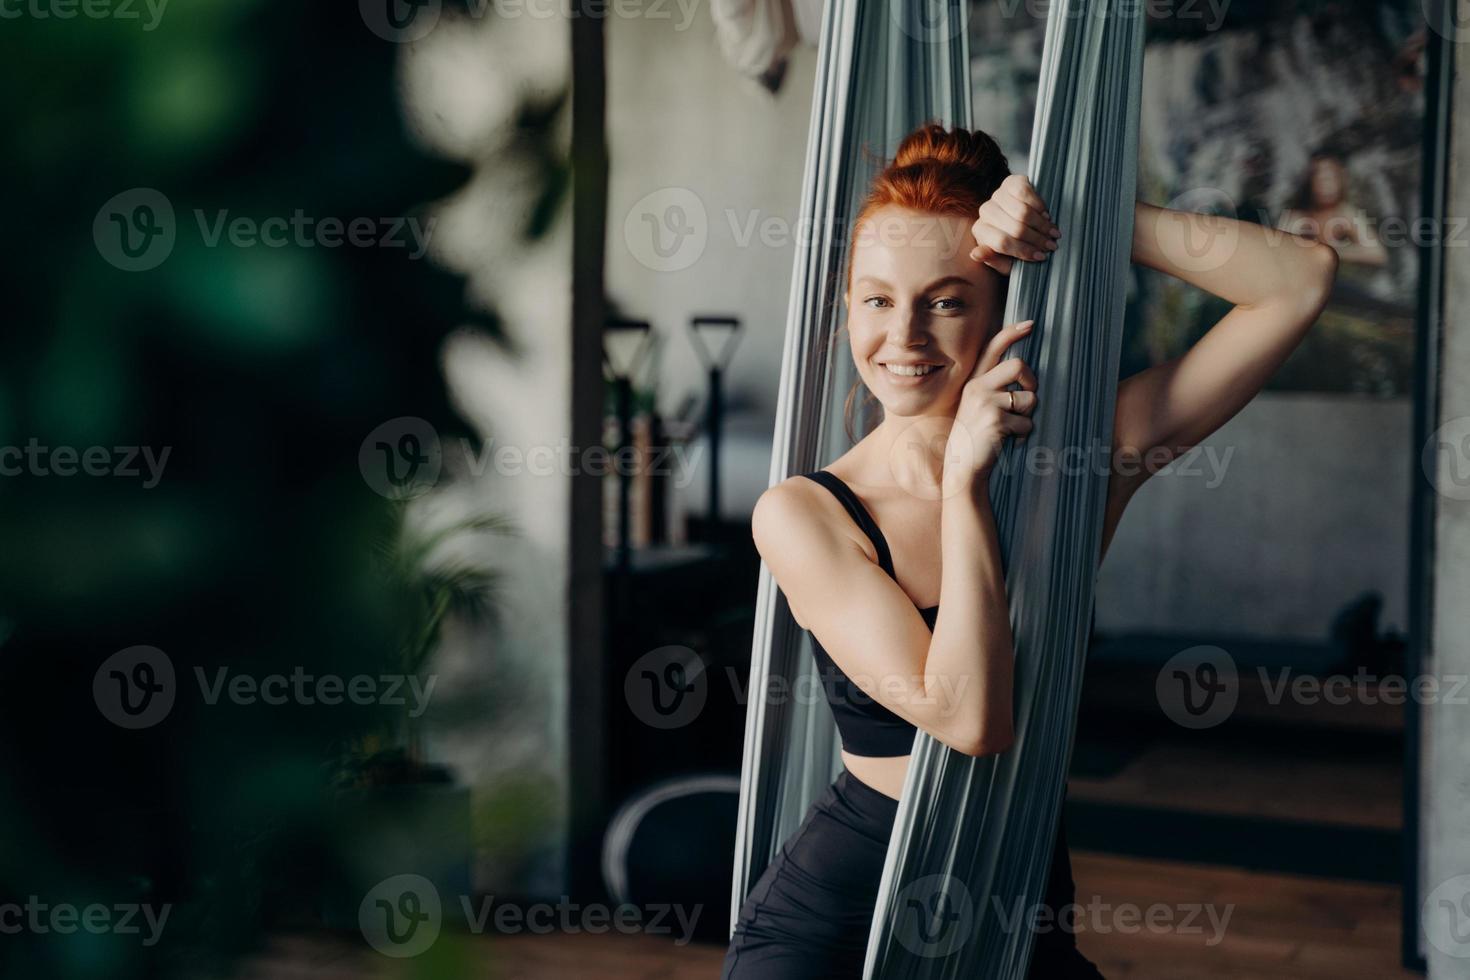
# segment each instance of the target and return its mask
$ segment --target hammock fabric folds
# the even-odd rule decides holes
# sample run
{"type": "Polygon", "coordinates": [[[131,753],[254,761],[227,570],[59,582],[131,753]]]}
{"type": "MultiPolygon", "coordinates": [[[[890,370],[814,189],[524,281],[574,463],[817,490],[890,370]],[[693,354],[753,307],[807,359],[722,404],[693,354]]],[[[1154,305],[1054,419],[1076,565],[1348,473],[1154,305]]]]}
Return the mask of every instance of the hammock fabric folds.
{"type": "MultiPolygon", "coordinates": [[[[1064,234],[1061,247],[1041,263],[1017,262],[1010,279],[1005,322],[1036,319],[1031,335],[1011,349],[1036,372],[1041,399],[1028,440],[1007,445],[991,478],[991,496],[1006,573],[1016,660],[1013,747],[1001,756],[967,757],[919,732],[888,853],[868,945],[866,978],[1023,978],[1034,939],[1030,914],[1042,897],[1074,733],[1105,502],[1135,195],[1143,8],[1130,0],[1054,0],[1048,9],[1029,175],[1064,234]]],[[[962,2],[931,5],[927,22],[915,20],[920,4],[833,0],[824,20],[802,208],[811,233],[796,254],[770,482],[816,467],[841,452],[840,400],[851,359],[829,358],[849,226],[867,182],[861,148],[892,150],[907,131],[930,119],[969,126],[968,61],[962,2]]],[[[840,765],[835,725],[820,697],[808,645],[763,566],[759,590],[735,865],[732,924],[747,891],[840,765]]]]}

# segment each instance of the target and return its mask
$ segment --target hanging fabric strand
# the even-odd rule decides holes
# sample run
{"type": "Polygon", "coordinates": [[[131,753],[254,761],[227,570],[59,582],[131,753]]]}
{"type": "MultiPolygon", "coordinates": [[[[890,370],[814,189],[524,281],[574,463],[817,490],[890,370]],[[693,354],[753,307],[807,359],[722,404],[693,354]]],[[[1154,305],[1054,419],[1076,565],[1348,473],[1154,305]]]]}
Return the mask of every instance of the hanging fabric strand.
{"type": "MultiPolygon", "coordinates": [[[[820,466],[843,449],[841,400],[856,372],[849,357],[831,357],[852,222],[871,177],[909,131],[928,120],[966,126],[970,118],[970,86],[963,0],[923,4],[833,0],[825,5],[805,168],[797,248],[793,272],[770,476],[771,484],[820,466]]],[[[807,635],[797,626],[767,569],[761,567],[749,682],[731,914],[732,929],[745,896],[781,845],[797,828],[808,806],[836,775],[840,766],[839,742],[830,710],[824,705],[807,635]]]]}
{"type": "MultiPolygon", "coordinates": [[[[1141,8],[1127,0],[1053,2],[1048,13],[1030,163],[1031,180],[1063,232],[1062,247],[1041,263],[1017,262],[1012,272],[1004,323],[1035,318],[1032,334],[1011,349],[1036,371],[1040,400],[1029,439],[1007,446],[991,479],[991,496],[1006,574],[1016,661],[1013,747],[1001,756],[965,757],[920,732],[898,810],[868,945],[867,978],[975,978],[1018,980],[1027,974],[1034,936],[1030,915],[1043,896],[1074,733],[1107,490],[1124,305],[1133,230],[1143,25],[1141,8]]],[[[1049,928],[1060,928],[1063,910],[1052,909],[1049,928]]]]}

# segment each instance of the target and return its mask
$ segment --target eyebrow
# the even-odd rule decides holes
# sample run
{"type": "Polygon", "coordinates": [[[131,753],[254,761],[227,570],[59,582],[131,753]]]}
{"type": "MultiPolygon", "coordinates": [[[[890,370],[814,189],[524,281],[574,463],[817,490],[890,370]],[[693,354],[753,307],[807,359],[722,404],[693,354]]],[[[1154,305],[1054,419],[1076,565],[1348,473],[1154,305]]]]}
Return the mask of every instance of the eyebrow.
{"type": "MultiPolygon", "coordinates": [[[[948,285],[961,285],[973,288],[975,284],[961,276],[946,276],[927,285],[921,292],[930,292],[948,285]]],[[[880,288],[891,289],[891,284],[880,278],[869,275],[865,275],[856,280],[857,284],[866,282],[880,288]]]]}

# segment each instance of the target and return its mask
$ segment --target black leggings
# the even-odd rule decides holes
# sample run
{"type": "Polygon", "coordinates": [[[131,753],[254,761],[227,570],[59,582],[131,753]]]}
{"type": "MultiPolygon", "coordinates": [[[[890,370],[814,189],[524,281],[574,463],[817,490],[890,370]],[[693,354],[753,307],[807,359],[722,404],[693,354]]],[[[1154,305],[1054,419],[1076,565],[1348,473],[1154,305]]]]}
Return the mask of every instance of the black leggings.
{"type": "MultiPolygon", "coordinates": [[[[761,876],[743,905],[723,965],[722,980],[857,980],[862,974],[866,946],[897,802],[843,770],[811,807],[802,824],[761,876]]],[[[1028,977],[1032,980],[1103,980],[1101,972],[1078,951],[1073,932],[1055,927],[1037,931],[1028,977]]],[[[1075,890],[1064,836],[1060,825],[1044,901],[1055,915],[1074,900],[1075,890]]]]}

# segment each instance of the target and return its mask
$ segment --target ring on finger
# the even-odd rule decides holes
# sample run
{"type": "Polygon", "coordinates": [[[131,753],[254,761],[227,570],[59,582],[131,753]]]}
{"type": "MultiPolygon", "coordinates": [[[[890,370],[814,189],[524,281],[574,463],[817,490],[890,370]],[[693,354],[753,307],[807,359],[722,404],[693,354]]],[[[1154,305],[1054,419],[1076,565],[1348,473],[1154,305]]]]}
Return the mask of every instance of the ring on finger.
{"type": "Polygon", "coordinates": [[[1009,401],[1008,408],[1008,412],[1014,412],[1015,406],[1014,391],[1008,390],[1009,401]]]}

